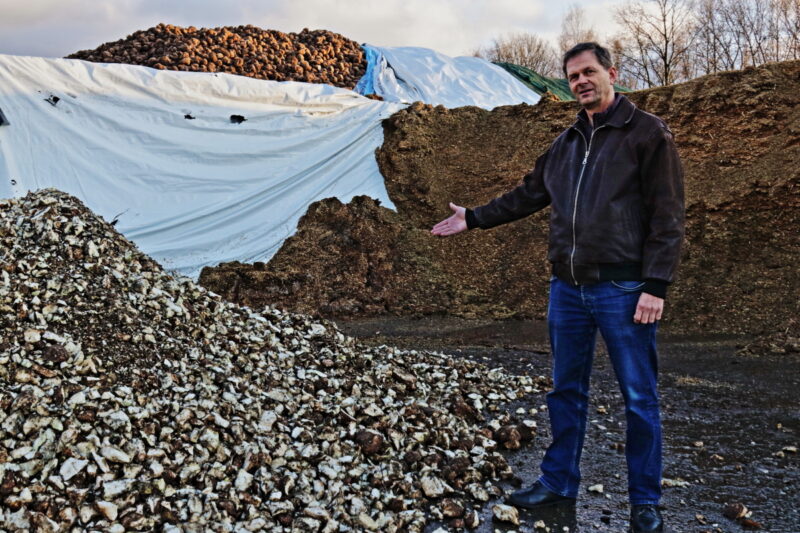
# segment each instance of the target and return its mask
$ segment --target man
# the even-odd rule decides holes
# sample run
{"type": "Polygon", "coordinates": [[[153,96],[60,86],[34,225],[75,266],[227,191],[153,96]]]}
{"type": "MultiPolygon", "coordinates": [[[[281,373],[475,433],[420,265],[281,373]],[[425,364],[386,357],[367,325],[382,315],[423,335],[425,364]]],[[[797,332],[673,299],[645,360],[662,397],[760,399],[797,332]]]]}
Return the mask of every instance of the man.
{"type": "Polygon", "coordinates": [[[477,227],[486,229],[525,217],[549,205],[551,209],[548,257],[552,264],[548,323],[553,359],[553,389],[547,397],[553,440],[541,462],[542,475],[532,487],[512,493],[508,501],[517,507],[531,508],[575,502],[580,479],[579,465],[587,418],[589,378],[598,328],[603,337],[625,401],[627,428],[626,452],[632,530],[637,533],[663,531],[663,522],[658,506],[661,493],[661,432],[657,385],[656,333],[668,284],[673,282],[684,232],[683,178],[681,166],[670,130],[659,118],[639,110],[626,97],[614,93],[613,84],[618,76],[608,50],[594,42],[578,44],[563,55],[563,68],[573,94],[582,108],[575,123],[556,139],[517,188],[472,211],[451,203],[453,215],[433,226],[432,234],[444,237],[477,227]]]}

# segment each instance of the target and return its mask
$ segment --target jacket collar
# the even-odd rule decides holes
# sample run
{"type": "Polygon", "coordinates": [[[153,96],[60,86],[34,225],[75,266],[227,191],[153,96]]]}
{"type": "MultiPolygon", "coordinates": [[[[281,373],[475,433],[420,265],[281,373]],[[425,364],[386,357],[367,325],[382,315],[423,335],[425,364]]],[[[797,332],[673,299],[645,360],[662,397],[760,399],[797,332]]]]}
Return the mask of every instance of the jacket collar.
{"type": "MultiPolygon", "coordinates": [[[[619,93],[615,93],[615,100],[609,109],[602,113],[596,114],[594,118],[599,118],[599,123],[595,122],[595,127],[601,125],[607,125],[619,128],[628,124],[633,117],[636,108],[635,104],[626,97],[619,93]]],[[[588,116],[584,108],[577,115],[577,119],[573,127],[579,128],[583,125],[590,127],[588,116]]]]}

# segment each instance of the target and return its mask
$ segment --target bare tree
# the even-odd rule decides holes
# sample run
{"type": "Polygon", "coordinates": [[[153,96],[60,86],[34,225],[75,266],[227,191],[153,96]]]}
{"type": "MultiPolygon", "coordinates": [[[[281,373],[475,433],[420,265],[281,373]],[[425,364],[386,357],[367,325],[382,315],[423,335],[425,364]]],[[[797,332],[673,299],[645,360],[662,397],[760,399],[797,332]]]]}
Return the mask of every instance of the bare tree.
{"type": "MultiPolygon", "coordinates": [[[[772,31],[776,25],[773,19],[774,12],[771,8],[771,0],[727,0],[720,11],[722,18],[726,24],[728,31],[734,35],[742,57],[742,66],[754,66],[776,59],[776,54],[771,53],[770,39],[773,35],[772,31]]],[[[780,44],[778,39],[775,44],[780,44]]]]}
{"type": "Polygon", "coordinates": [[[474,51],[473,55],[492,61],[511,63],[527,67],[542,75],[551,77],[559,75],[560,63],[555,49],[546,41],[537,35],[530,33],[512,33],[493,39],[492,43],[486,47],[474,51]]]}
{"type": "Polygon", "coordinates": [[[695,69],[701,74],[759,65],[766,62],[800,58],[800,0],[699,0],[695,8],[696,25],[695,44],[693,48],[695,69]]]}
{"type": "Polygon", "coordinates": [[[733,37],[726,29],[726,25],[722,18],[721,10],[724,0],[699,0],[695,6],[696,32],[694,42],[694,57],[692,62],[695,68],[696,74],[705,74],[737,68],[741,60],[738,48],[734,46],[733,37]]]}
{"type": "MultiPolygon", "coordinates": [[[[767,62],[800,59],[800,0],[629,0],[627,4],[614,10],[614,15],[622,31],[608,40],[619,72],[619,84],[635,89],[671,84],[706,74],[760,65],[767,62]]],[[[495,39],[490,46],[478,50],[473,54],[495,61],[505,61],[527,66],[546,76],[561,76],[560,58],[553,47],[536,35],[518,33],[495,39]]],[[[597,41],[597,33],[587,23],[583,9],[573,4],[564,15],[557,46],[562,53],[579,42],[597,41]]]]}
{"type": "Polygon", "coordinates": [[[781,33],[785,40],[784,56],[783,59],[800,59],[800,0],[776,0],[776,5],[778,12],[778,19],[781,33]]]}
{"type": "Polygon", "coordinates": [[[573,4],[569,8],[561,22],[561,32],[558,38],[558,47],[560,52],[564,53],[575,45],[582,42],[597,41],[598,39],[597,35],[593,28],[586,22],[584,9],[577,5],[573,4]]]}
{"type": "Polygon", "coordinates": [[[620,85],[627,88],[637,88],[640,84],[639,79],[631,73],[637,70],[632,66],[623,53],[625,46],[618,37],[609,43],[609,48],[612,54],[613,60],[618,72],[616,84],[620,85]]]}
{"type": "Polygon", "coordinates": [[[694,36],[694,18],[688,0],[650,0],[631,2],[615,10],[615,18],[624,32],[616,38],[619,43],[618,60],[620,67],[628,70],[624,74],[637,81],[636,87],[651,87],[659,85],[666,85],[681,81],[691,75],[691,65],[687,64],[691,59],[689,52],[694,36]]]}

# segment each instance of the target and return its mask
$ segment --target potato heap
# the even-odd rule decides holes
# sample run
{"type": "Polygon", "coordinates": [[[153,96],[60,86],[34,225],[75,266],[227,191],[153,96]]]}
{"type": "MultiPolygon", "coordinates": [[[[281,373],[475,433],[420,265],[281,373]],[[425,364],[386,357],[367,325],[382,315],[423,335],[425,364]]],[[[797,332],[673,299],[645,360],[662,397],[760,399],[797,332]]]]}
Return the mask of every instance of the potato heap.
{"type": "Polygon", "coordinates": [[[284,33],[274,30],[264,30],[251,25],[231,27],[209,28],[181,27],[168,24],[159,24],[152,28],[136,32],[121,40],[103,44],[96,49],[80,51],[66,57],[96,62],[143,65],[159,69],[206,72],[221,72],[277,81],[301,81],[326,84],[353,89],[366,70],[365,56],[359,44],[336,33],[324,30],[303,30],[299,33],[284,33]]]}
{"type": "Polygon", "coordinates": [[[514,475],[499,450],[517,448],[536,431],[534,420],[516,420],[498,406],[538,390],[544,378],[514,377],[471,361],[442,354],[362,346],[339,332],[334,324],[266,307],[259,312],[224,301],[186,278],[174,278],[73,197],[47,189],[19,199],[0,201],[0,529],[8,531],[333,531],[347,530],[420,531],[431,518],[448,519],[457,527],[478,525],[477,507],[503,493],[497,481],[514,475]]]}

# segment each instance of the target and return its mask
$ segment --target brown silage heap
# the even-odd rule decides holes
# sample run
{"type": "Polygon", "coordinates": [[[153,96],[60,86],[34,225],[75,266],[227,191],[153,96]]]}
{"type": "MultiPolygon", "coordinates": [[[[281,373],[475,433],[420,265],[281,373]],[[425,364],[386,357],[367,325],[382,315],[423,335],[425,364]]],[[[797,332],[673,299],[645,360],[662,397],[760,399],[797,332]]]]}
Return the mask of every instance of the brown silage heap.
{"type": "MultiPolygon", "coordinates": [[[[266,303],[337,319],[381,315],[448,314],[471,318],[545,318],[549,268],[546,258],[547,211],[502,227],[440,240],[429,235],[429,227],[448,213],[447,201],[477,206],[513,187],[555,136],[575,119],[574,104],[544,101],[534,106],[504,106],[489,112],[472,106],[449,110],[417,104],[395,114],[385,124],[385,141],[377,156],[395,212],[368,198],[358,198],[346,206],[333,198],[312,204],[296,232],[267,265],[228,264],[204,270],[200,283],[229,299],[254,306],[266,303]]],[[[703,77],[683,84],[630,94],[637,106],[663,117],[673,130],[686,171],[687,233],[678,280],[670,290],[664,330],[677,333],[778,333],[790,341],[800,328],[798,302],[800,243],[800,108],[796,105],[800,82],[800,60],[703,77]]]]}
{"type": "Polygon", "coordinates": [[[82,50],[66,57],[96,62],[135,64],[161,69],[203,72],[220,72],[276,81],[299,81],[330,84],[338,87],[353,88],[366,71],[366,60],[359,44],[339,34],[324,30],[303,30],[299,33],[285,33],[274,30],[265,30],[251,25],[231,27],[209,28],[181,27],[168,24],[159,24],[153,28],[133,33],[124,39],[104,44],[93,50],[82,50]]]}

